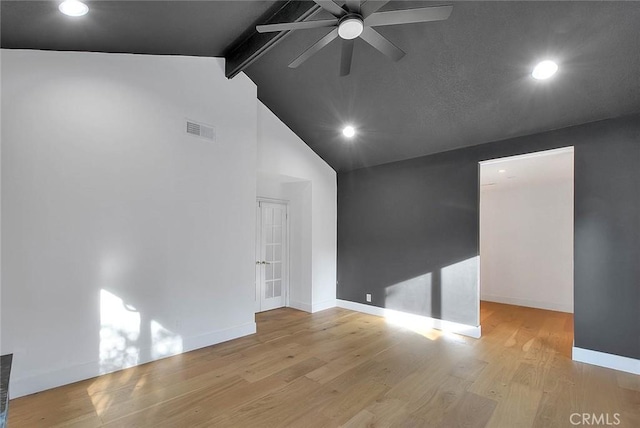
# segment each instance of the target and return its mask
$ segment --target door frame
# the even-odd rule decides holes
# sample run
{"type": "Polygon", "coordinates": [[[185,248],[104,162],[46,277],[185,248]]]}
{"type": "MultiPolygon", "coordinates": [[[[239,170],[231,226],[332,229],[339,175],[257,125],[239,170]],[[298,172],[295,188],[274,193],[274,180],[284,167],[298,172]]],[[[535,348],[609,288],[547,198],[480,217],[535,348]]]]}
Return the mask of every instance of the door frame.
{"type": "MultiPolygon", "coordinates": [[[[480,325],[480,303],[482,296],[482,285],[480,263],[482,256],[480,249],[482,240],[481,233],[481,220],[482,212],[481,208],[482,188],[481,180],[482,176],[482,167],[485,166],[497,165],[508,161],[533,158],[537,158],[567,153],[573,154],[573,191],[574,197],[572,203],[574,205],[573,209],[572,230],[573,247],[572,256],[572,264],[575,268],[575,164],[575,155],[576,151],[574,145],[570,145],[549,149],[543,149],[515,155],[510,155],[478,161],[477,169],[478,177],[478,202],[478,254],[479,258],[478,263],[478,294],[477,298],[478,306],[478,325],[480,325]]],[[[571,290],[573,299],[575,299],[575,275],[573,275],[573,285],[571,290]]],[[[575,305],[570,315],[575,316],[575,305]]],[[[519,303],[508,303],[504,303],[517,305],[519,303]]],[[[554,311],[559,309],[545,309],[554,311]]]]}
{"type": "MultiPolygon", "coordinates": [[[[256,256],[258,252],[261,230],[261,216],[258,215],[258,211],[262,202],[283,205],[285,210],[285,225],[283,230],[285,236],[283,240],[283,260],[285,261],[282,274],[284,299],[284,307],[290,307],[290,232],[289,209],[289,200],[280,199],[265,197],[256,197],[256,221],[255,238],[256,256]]],[[[260,287],[259,281],[255,281],[254,292],[254,313],[260,312],[260,287]]]]}

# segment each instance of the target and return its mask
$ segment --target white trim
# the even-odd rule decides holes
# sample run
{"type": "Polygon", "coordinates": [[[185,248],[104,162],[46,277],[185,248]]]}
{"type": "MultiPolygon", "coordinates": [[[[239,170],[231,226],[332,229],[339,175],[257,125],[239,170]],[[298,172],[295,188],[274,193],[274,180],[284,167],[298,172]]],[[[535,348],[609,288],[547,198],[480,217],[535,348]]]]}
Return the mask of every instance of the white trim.
{"type": "Polygon", "coordinates": [[[210,346],[228,341],[255,333],[257,331],[255,322],[250,322],[245,324],[192,337],[183,338],[183,353],[210,346]]]}
{"type": "Polygon", "coordinates": [[[554,155],[565,153],[574,153],[574,145],[565,147],[554,149],[540,151],[518,155],[487,160],[478,162],[481,165],[486,165],[497,164],[509,161],[518,160],[537,157],[545,156],[554,155]]]}
{"type": "Polygon", "coordinates": [[[290,201],[289,200],[273,198],[257,196],[259,197],[256,198],[258,202],[263,202],[279,204],[284,205],[288,205],[290,201]]]}
{"type": "Polygon", "coordinates": [[[338,299],[337,306],[342,308],[388,318],[405,321],[440,330],[459,334],[475,338],[481,338],[481,326],[472,326],[444,320],[437,319],[429,317],[412,314],[395,310],[338,299]]]}
{"type": "MultiPolygon", "coordinates": [[[[475,296],[476,298],[476,323],[479,327],[481,323],[481,310],[480,306],[481,302],[481,269],[480,248],[479,246],[481,241],[478,239],[478,255],[476,258],[476,267],[477,271],[475,296]]],[[[480,210],[480,206],[478,205],[478,220],[479,221],[480,210]]],[[[480,232],[480,223],[478,222],[478,233],[480,232]]],[[[478,204],[480,201],[478,199],[478,204]]]]}
{"type": "Polygon", "coordinates": [[[640,375],[640,360],[622,356],[580,348],[574,346],[572,350],[572,359],[575,361],[612,369],[630,373],[640,375]]]}
{"type": "Polygon", "coordinates": [[[507,304],[549,310],[569,313],[573,313],[573,309],[572,305],[549,302],[545,302],[533,300],[492,295],[482,294],[480,300],[507,304]]]}
{"type": "MultiPolygon", "coordinates": [[[[17,379],[12,376],[10,386],[10,398],[12,399],[42,391],[95,377],[102,375],[99,360],[78,364],[53,371],[17,379]]],[[[256,333],[256,325],[254,321],[245,324],[188,338],[183,338],[183,351],[174,355],[176,355],[224,342],[248,335],[256,333]]],[[[148,358],[139,360],[136,366],[173,356],[168,355],[156,359],[148,358]]],[[[151,355],[151,352],[140,352],[140,355],[151,355]]],[[[123,367],[115,372],[129,367],[123,367]]]]}
{"type": "Polygon", "coordinates": [[[335,307],[337,306],[336,301],[337,303],[336,299],[330,299],[325,301],[317,303],[312,303],[312,308],[311,313],[319,312],[320,311],[335,307]]]}
{"type": "Polygon", "coordinates": [[[297,301],[290,300],[288,306],[295,309],[310,313],[312,313],[312,307],[310,304],[304,303],[297,301]]]}

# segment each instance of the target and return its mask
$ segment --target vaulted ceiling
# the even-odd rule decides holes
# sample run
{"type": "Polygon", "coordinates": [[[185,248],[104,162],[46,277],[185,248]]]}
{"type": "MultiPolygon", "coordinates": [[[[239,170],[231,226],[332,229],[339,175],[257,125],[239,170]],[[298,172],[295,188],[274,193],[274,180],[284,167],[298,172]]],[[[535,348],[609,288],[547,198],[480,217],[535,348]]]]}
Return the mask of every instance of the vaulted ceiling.
{"type": "MultiPolygon", "coordinates": [[[[292,32],[244,70],[258,86],[258,97],[317,153],[339,172],[348,170],[639,112],[640,108],[640,2],[455,2],[391,1],[381,11],[453,3],[453,12],[447,21],[378,27],[378,31],[407,53],[399,62],[392,61],[357,38],[350,76],[339,76],[340,44],[336,40],[295,70],[286,65],[331,30],[323,28],[292,32]],[[553,58],[561,67],[555,77],[545,82],[530,78],[531,69],[539,60],[553,58]],[[340,131],[348,123],[358,130],[354,139],[346,139],[340,131]]],[[[57,2],[2,1],[1,43],[3,48],[19,48],[213,56],[223,56],[237,39],[250,30],[273,5],[274,1],[88,1],[91,12],[82,19],[71,20],[57,12],[57,2]]],[[[331,16],[321,12],[310,19],[320,19],[331,16]]]]}

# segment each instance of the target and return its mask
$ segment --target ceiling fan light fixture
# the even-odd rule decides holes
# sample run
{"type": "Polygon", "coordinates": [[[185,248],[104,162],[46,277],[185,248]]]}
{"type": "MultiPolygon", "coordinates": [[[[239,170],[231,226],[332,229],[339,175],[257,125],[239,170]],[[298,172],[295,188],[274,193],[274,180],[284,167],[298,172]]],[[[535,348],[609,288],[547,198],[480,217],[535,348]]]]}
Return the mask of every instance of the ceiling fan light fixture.
{"type": "Polygon", "coordinates": [[[342,39],[349,40],[354,39],[361,35],[364,29],[364,24],[362,19],[358,16],[347,16],[346,18],[340,21],[338,28],[338,34],[342,39]]]}
{"type": "Polygon", "coordinates": [[[389,1],[357,0],[340,0],[312,0],[333,18],[330,19],[310,20],[262,24],[255,27],[258,33],[276,32],[281,33],[298,30],[303,30],[319,28],[330,28],[332,29],[303,52],[289,64],[289,68],[296,68],[306,61],[337,38],[341,39],[341,52],[340,75],[345,76],[349,75],[353,59],[354,43],[355,39],[359,38],[370,45],[375,49],[394,61],[399,60],[406,54],[373,27],[390,25],[409,24],[447,20],[452,11],[453,5],[435,6],[379,12],[377,11],[389,1]]]}

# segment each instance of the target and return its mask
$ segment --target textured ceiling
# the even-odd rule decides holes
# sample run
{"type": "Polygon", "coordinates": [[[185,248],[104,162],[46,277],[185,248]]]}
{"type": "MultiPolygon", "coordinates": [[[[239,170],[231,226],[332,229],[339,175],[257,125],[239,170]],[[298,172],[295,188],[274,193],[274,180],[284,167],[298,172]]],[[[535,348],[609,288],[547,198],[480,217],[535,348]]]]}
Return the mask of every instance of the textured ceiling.
{"type": "Polygon", "coordinates": [[[274,1],[103,1],[85,1],[90,7],[90,12],[82,18],[71,18],[61,14],[58,10],[59,1],[2,1],[1,18],[1,42],[3,48],[16,48],[152,54],[172,54],[198,56],[223,56],[226,48],[272,5],[274,1]]]}
{"type": "MultiPolygon", "coordinates": [[[[259,96],[284,122],[333,167],[340,171],[428,154],[617,116],[640,110],[640,2],[455,2],[453,12],[447,21],[378,28],[380,32],[408,54],[395,64],[362,41],[357,40],[351,76],[339,77],[340,45],[334,42],[297,69],[288,69],[287,64],[328,30],[298,31],[278,45],[246,71],[257,84],[259,96]],[[550,81],[536,81],[529,76],[532,68],[539,59],[555,58],[561,67],[559,73],[550,81]],[[360,130],[357,138],[346,142],[339,129],[349,121],[360,130]]],[[[391,2],[383,10],[426,6],[426,2],[391,2]]]]}
{"type": "MultiPolygon", "coordinates": [[[[297,69],[289,69],[286,65],[329,30],[318,29],[293,32],[245,71],[258,86],[259,97],[268,107],[336,170],[343,171],[633,113],[640,110],[640,2],[429,2],[397,1],[388,3],[382,11],[440,4],[454,4],[453,12],[447,21],[384,27],[378,27],[379,31],[408,54],[394,63],[362,41],[356,41],[352,71],[348,77],[339,77],[340,45],[336,40],[297,69]],[[560,71],[551,81],[537,82],[529,76],[532,66],[542,58],[553,58],[560,64],[560,71]],[[356,137],[348,142],[339,132],[347,122],[359,129],[356,137]]],[[[219,56],[272,2],[223,1],[89,2],[92,11],[82,20],[71,21],[56,11],[57,2],[2,2],[2,47],[219,56]]]]}

